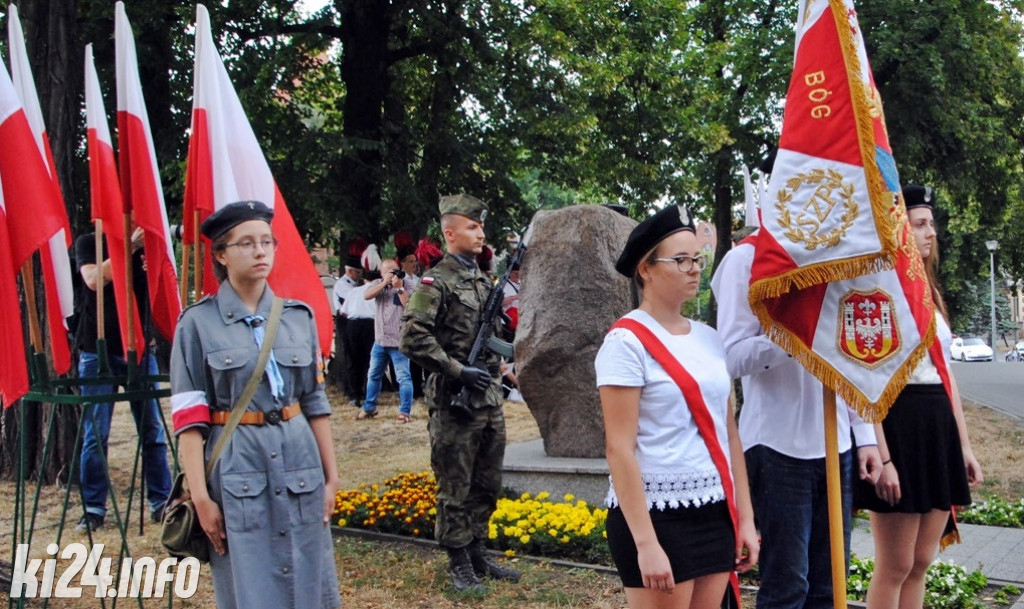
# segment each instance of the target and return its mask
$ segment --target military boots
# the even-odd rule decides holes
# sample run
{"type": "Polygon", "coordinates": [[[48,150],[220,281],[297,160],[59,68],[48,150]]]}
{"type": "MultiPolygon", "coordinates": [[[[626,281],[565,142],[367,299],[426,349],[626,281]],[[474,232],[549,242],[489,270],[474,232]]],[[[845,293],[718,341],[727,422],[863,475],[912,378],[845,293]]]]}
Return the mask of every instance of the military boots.
{"type": "Polygon", "coordinates": [[[448,548],[447,550],[449,557],[449,571],[454,588],[458,591],[467,591],[484,592],[484,587],[474,570],[474,564],[469,555],[466,547],[456,549],[448,548]]]}
{"type": "Polygon", "coordinates": [[[520,573],[513,569],[504,566],[494,560],[487,552],[482,541],[478,539],[471,543],[468,547],[468,553],[472,563],[473,570],[478,577],[488,577],[499,580],[505,580],[513,582],[518,582],[520,578],[520,573]]]}

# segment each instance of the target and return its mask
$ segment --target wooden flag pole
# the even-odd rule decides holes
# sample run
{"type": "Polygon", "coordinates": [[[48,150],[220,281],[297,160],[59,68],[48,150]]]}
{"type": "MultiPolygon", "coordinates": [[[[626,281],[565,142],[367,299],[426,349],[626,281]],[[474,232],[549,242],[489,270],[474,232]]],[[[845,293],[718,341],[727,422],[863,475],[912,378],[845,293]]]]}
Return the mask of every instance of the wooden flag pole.
{"type": "Polygon", "coordinates": [[[43,343],[40,324],[37,315],[34,280],[32,271],[33,267],[33,262],[31,256],[25,263],[21,270],[22,280],[24,289],[29,322],[30,338],[34,353],[39,353],[43,352],[43,343]]]}
{"type": "Polygon", "coordinates": [[[131,215],[130,213],[124,213],[125,262],[126,290],[127,293],[125,301],[126,305],[127,331],[126,341],[124,344],[125,351],[134,351],[135,345],[134,341],[135,337],[134,316],[132,312],[134,311],[133,292],[134,288],[133,283],[133,246],[132,239],[133,233],[131,215]]]}
{"type": "Polygon", "coordinates": [[[103,252],[103,219],[95,219],[95,257],[98,273],[96,280],[96,290],[97,340],[105,339],[105,324],[104,309],[105,303],[104,292],[105,294],[103,272],[102,267],[104,259],[103,252]]]}
{"type": "Polygon", "coordinates": [[[834,607],[838,609],[847,609],[847,602],[845,544],[843,525],[843,512],[838,444],[838,425],[836,411],[836,393],[831,389],[825,386],[824,393],[825,453],[828,503],[834,607]]]}
{"type": "Polygon", "coordinates": [[[179,290],[180,299],[183,309],[187,304],[189,276],[190,243],[183,243],[183,250],[179,290]]]}
{"type": "Polygon", "coordinates": [[[194,252],[193,266],[194,268],[194,301],[198,302],[201,297],[203,286],[203,269],[201,257],[201,253],[202,249],[200,240],[199,211],[195,209],[193,218],[194,236],[193,234],[194,252]]]}

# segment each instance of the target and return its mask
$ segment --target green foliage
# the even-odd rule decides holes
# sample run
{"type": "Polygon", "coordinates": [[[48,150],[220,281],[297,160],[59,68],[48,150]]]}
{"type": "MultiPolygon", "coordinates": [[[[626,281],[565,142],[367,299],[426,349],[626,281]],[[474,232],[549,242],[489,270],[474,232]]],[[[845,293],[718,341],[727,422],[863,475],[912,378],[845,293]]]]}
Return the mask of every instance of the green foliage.
{"type": "MultiPolygon", "coordinates": [[[[420,237],[436,225],[437,195],[468,190],[491,202],[493,212],[487,228],[491,242],[526,224],[535,211],[583,202],[627,204],[634,218],[670,200],[684,201],[718,226],[721,248],[738,215],[739,164],[755,165],[775,142],[791,68],[796,4],[774,0],[726,0],[698,3],[681,0],[529,0],[452,0],[424,3],[407,0],[336,0],[311,17],[299,13],[296,0],[237,0],[209,6],[219,50],[299,228],[313,241],[336,245],[357,233],[381,243],[398,228],[420,237]]],[[[858,10],[903,182],[926,182],[938,187],[944,287],[955,320],[969,321],[974,270],[985,266],[984,239],[998,236],[1007,243],[1024,243],[1024,124],[1024,66],[1019,2],[859,0],[858,10]]],[[[142,76],[172,222],[179,215],[191,104],[194,3],[137,0],[127,8],[137,35],[142,76]]],[[[113,88],[112,9],[100,0],[82,0],[76,5],[80,43],[95,42],[101,78],[113,88]]],[[[1023,248],[1002,247],[998,255],[1000,276],[1024,276],[1023,248]]],[[[78,208],[87,209],[82,188],[78,208]]]]}
{"type": "MultiPolygon", "coordinates": [[[[977,597],[987,587],[988,581],[984,574],[979,571],[969,572],[962,567],[949,562],[939,560],[931,565],[926,575],[924,606],[929,609],[983,609],[986,605],[977,597]]],[[[851,554],[850,563],[850,572],[847,583],[847,598],[851,600],[864,601],[875,565],[873,559],[863,559],[851,554]]]]}
{"type": "MultiPolygon", "coordinates": [[[[1021,55],[1022,30],[1018,3],[994,3],[969,0],[941,0],[930,2],[889,2],[885,0],[863,0],[858,3],[858,17],[863,28],[875,79],[884,101],[890,139],[903,183],[924,183],[936,186],[938,197],[937,218],[943,255],[942,278],[948,306],[954,320],[967,321],[975,270],[988,267],[988,253],[984,245],[985,239],[1001,238],[1010,209],[1020,209],[1024,132],[1024,60],[1021,55]]],[[[1024,269],[1020,247],[1001,250],[997,255],[997,273],[1006,263],[1012,275],[1021,276],[1024,269]]],[[[1019,218],[1010,221],[1019,236],[1021,228],[1019,218]]]]}
{"type": "Polygon", "coordinates": [[[1015,528],[1024,528],[1024,499],[1009,501],[996,496],[992,496],[974,503],[964,511],[958,513],[959,521],[968,524],[988,525],[1015,528]]]}

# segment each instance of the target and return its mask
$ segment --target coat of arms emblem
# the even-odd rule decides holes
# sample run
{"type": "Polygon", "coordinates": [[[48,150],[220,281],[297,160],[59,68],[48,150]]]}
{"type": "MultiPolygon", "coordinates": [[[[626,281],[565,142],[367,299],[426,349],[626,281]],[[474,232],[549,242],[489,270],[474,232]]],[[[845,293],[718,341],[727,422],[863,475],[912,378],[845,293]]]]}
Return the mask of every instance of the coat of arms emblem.
{"type": "Polygon", "coordinates": [[[851,290],[842,296],[839,302],[840,319],[838,342],[839,351],[849,358],[870,369],[878,366],[901,350],[902,343],[897,322],[893,297],[881,289],[876,289],[871,291],[851,290]]]}

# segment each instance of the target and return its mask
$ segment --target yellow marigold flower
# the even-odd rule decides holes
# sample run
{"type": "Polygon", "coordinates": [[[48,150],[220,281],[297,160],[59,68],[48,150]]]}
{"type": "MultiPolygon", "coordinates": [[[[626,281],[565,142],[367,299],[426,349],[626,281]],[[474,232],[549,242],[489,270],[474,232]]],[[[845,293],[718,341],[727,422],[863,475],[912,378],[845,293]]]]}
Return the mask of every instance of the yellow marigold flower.
{"type": "Polygon", "coordinates": [[[510,558],[515,557],[516,554],[514,550],[510,549],[509,549],[505,551],[505,555],[510,558]]]}
{"type": "Polygon", "coordinates": [[[574,495],[570,493],[568,493],[563,496],[563,500],[568,503],[572,503],[575,499],[574,495]]]}
{"type": "Polygon", "coordinates": [[[346,527],[347,525],[347,520],[343,518],[340,518],[337,523],[339,527],[346,527]]]}
{"type": "Polygon", "coordinates": [[[551,537],[557,538],[559,532],[555,529],[553,528],[548,530],[548,532],[551,537]]]}
{"type": "Polygon", "coordinates": [[[569,536],[563,536],[560,540],[561,543],[563,544],[567,544],[571,541],[570,540],[569,536]]]}
{"type": "Polygon", "coordinates": [[[524,501],[529,500],[531,496],[529,492],[525,492],[520,495],[520,500],[524,501]]]}
{"type": "Polygon", "coordinates": [[[541,491],[536,497],[537,501],[542,501],[550,497],[550,493],[546,491],[541,491]]]}
{"type": "Polygon", "coordinates": [[[530,540],[530,536],[525,534],[519,537],[519,541],[523,544],[528,544],[530,540]]]}

